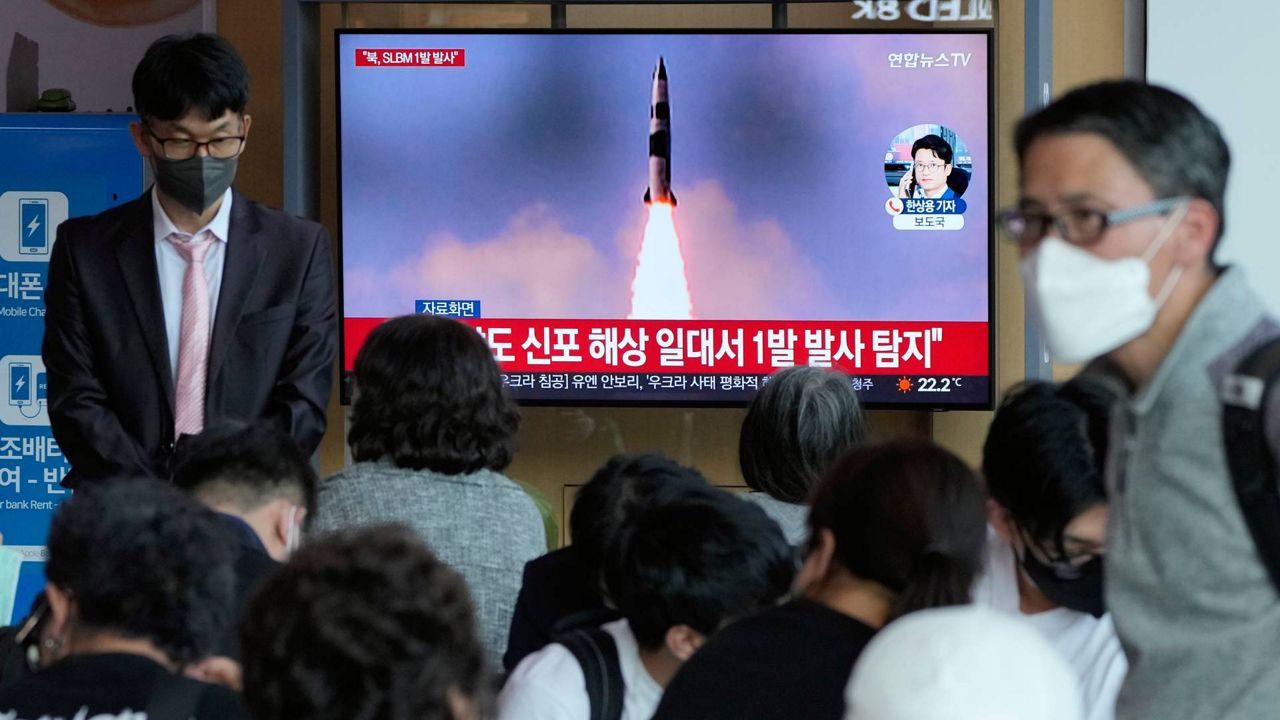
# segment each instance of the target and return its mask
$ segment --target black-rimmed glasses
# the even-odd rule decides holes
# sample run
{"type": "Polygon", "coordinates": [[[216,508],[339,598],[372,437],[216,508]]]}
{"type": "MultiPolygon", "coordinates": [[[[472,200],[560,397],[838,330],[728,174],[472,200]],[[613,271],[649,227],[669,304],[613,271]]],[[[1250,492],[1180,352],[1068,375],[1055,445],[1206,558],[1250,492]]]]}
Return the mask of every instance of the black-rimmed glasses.
{"type": "Polygon", "coordinates": [[[224,137],[201,142],[186,138],[162,138],[147,128],[152,138],[160,144],[163,156],[170,160],[184,160],[193,157],[197,154],[200,147],[206,147],[209,156],[219,159],[228,159],[239,154],[244,144],[245,135],[224,137]]]}

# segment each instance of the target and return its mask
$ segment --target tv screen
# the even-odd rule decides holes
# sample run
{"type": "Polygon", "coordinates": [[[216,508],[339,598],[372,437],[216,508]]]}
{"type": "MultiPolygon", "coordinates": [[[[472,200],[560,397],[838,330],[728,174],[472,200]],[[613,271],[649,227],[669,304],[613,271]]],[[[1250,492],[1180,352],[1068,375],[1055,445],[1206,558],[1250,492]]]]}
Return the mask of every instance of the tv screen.
{"type": "Polygon", "coordinates": [[[986,32],[412,32],[340,31],[337,36],[343,353],[348,374],[364,337],[385,318],[414,313],[444,314],[470,324],[487,339],[515,399],[564,404],[721,404],[747,402],[768,375],[792,364],[841,368],[869,406],[979,407],[991,405],[992,173],[990,33],[986,32]]]}

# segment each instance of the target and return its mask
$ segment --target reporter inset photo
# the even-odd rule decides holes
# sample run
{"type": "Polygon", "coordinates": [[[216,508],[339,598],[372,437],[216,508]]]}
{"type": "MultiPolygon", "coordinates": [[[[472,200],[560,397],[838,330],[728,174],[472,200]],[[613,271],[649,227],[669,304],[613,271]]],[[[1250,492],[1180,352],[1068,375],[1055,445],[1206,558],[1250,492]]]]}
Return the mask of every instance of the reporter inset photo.
{"type": "Polygon", "coordinates": [[[885,155],[885,176],[890,193],[896,198],[956,199],[964,195],[972,176],[972,158],[967,147],[951,129],[937,124],[920,124],[904,130],[893,139],[885,155]]]}

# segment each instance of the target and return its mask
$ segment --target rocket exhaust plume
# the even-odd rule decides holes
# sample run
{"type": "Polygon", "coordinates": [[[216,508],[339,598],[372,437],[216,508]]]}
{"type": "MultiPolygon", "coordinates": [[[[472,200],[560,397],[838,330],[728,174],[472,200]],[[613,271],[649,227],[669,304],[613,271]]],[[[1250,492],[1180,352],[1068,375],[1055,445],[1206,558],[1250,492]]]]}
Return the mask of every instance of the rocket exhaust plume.
{"type": "Polygon", "coordinates": [[[643,198],[649,212],[632,286],[632,304],[628,319],[693,319],[693,314],[684,261],[673,216],[676,199],[671,190],[670,161],[671,140],[670,111],[665,64],[660,56],[651,85],[649,152],[649,185],[643,198]]]}
{"type": "Polygon", "coordinates": [[[628,319],[693,319],[691,301],[680,244],[673,220],[673,206],[656,202],[649,206],[649,215],[637,263],[636,272],[632,285],[632,304],[628,319]]]}

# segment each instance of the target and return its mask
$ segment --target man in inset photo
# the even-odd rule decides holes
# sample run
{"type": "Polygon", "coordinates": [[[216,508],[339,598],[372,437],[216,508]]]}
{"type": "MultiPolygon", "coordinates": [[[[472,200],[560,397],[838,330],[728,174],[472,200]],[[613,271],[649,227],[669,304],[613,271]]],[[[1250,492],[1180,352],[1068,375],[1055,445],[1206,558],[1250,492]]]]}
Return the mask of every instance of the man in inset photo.
{"type": "Polygon", "coordinates": [[[962,195],[968,184],[968,174],[961,170],[956,174],[952,164],[954,154],[952,146],[939,135],[929,134],[918,139],[912,146],[912,167],[903,175],[898,187],[898,198],[956,199],[962,195]],[[963,179],[963,184],[952,182],[953,174],[958,182],[963,179]]]}

